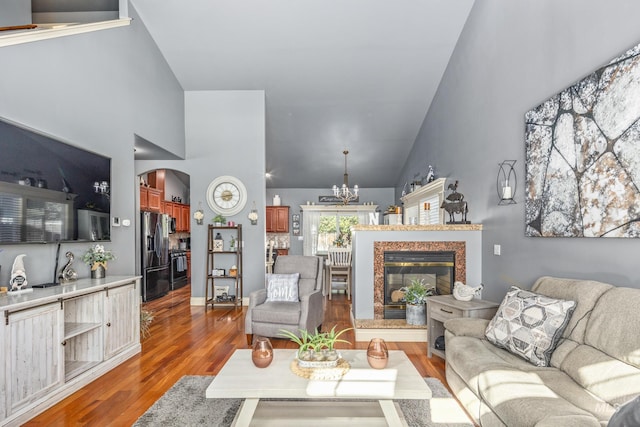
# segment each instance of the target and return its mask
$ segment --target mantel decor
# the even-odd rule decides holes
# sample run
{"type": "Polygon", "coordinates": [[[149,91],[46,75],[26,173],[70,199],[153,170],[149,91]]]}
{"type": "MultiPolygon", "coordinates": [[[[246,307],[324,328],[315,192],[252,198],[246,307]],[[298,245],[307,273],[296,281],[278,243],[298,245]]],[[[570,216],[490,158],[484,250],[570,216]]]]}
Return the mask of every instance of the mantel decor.
{"type": "Polygon", "coordinates": [[[640,102],[640,45],[636,45],[586,77],[527,112],[525,116],[526,170],[525,235],[535,237],[640,237],[640,102]]]}

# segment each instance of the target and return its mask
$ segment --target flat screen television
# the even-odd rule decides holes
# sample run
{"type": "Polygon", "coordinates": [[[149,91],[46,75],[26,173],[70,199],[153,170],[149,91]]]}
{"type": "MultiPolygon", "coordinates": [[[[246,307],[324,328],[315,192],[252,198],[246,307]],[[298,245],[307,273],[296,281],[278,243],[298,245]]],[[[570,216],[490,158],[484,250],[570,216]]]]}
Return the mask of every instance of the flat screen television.
{"type": "Polygon", "coordinates": [[[110,240],[110,201],[111,159],[77,147],[25,126],[0,118],[0,244],[12,244],[110,240]]]}

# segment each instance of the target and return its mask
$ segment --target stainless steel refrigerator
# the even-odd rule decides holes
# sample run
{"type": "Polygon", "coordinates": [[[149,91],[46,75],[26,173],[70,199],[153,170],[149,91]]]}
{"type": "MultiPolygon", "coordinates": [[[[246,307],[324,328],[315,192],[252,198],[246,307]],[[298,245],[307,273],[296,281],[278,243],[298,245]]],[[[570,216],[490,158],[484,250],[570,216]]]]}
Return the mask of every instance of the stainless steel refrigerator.
{"type": "Polygon", "coordinates": [[[141,256],[143,281],[142,292],[142,297],[145,302],[162,296],[169,292],[170,288],[169,232],[169,224],[170,218],[168,215],[149,212],[141,212],[141,245],[142,251],[141,256]]]}

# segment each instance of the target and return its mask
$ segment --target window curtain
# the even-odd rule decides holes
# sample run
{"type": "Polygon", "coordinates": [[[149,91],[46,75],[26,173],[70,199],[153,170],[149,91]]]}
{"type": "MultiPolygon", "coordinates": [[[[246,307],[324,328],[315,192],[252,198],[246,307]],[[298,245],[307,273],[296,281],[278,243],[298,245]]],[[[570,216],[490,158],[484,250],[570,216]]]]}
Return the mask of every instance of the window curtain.
{"type": "Polygon", "coordinates": [[[316,255],[317,232],[320,220],[321,212],[317,211],[304,211],[303,214],[303,255],[308,256],[316,255]]]}

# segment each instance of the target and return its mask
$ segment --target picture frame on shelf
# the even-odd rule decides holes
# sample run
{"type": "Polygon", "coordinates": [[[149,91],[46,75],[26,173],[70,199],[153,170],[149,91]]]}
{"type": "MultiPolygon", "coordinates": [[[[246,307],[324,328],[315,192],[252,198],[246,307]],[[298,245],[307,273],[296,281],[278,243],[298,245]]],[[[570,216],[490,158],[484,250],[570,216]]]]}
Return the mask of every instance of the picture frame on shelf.
{"type": "Polygon", "coordinates": [[[220,296],[227,295],[228,295],[229,290],[229,286],[215,285],[214,290],[214,297],[216,298],[220,296]]]}

